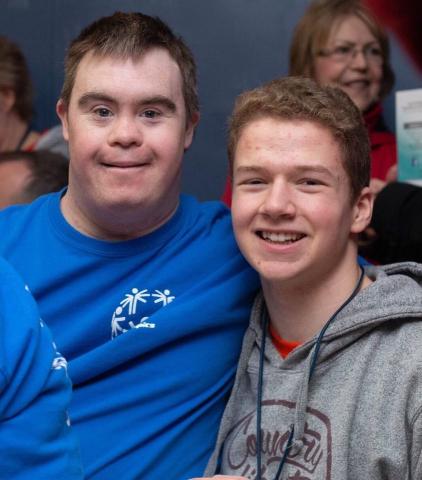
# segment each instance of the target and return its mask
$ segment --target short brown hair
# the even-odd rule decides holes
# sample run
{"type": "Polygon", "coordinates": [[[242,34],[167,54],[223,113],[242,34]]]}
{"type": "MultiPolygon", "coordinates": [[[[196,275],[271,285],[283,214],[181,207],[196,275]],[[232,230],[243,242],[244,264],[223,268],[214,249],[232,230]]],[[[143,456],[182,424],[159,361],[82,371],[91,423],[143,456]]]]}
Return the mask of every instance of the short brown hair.
{"type": "Polygon", "coordinates": [[[32,85],[25,57],[19,47],[13,42],[4,36],[0,36],[0,90],[11,89],[15,95],[15,102],[13,109],[23,121],[29,123],[33,114],[32,91],[32,85]]]}
{"type": "Polygon", "coordinates": [[[138,59],[149,50],[153,48],[162,48],[168,51],[179,67],[182,76],[184,100],[188,119],[192,118],[195,112],[199,111],[199,105],[197,91],[196,67],[192,53],[180,36],[176,36],[166,24],[157,17],[152,17],[139,13],[131,13],[115,12],[113,15],[101,18],[82,30],[79,36],[71,42],[65,61],[65,78],[61,94],[61,98],[65,104],[69,104],[70,99],[80,61],[89,51],[96,55],[118,57],[124,59],[131,58],[138,59]]]}
{"type": "Polygon", "coordinates": [[[351,201],[356,200],[364,187],[369,185],[370,175],[370,146],[367,130],[364,124],[359,110],[345,93],[338,88],[318,85],[313,80],[302,77],[287,77],[274,80],[260,87],[243,93],[237,97],[229,123],[228,155],[232,170],[236,148],[244,128],[252,122],[267,117],[289,121],[309,121],[324,127],[329,130],[339,145],[342,153],[343,165],[350,181],[351,193],[351,201]]]}
{"type": "Polygon", "coordinates": [[[381,84],[380,98],[384,97],[390,92],[394,82],[394,74],[390,64],[390,48],[387,34],[368,9],[358,0],[314,0],[307,9],[295,28],[290,48],[289,74],[295,76],[305,76],[313,78],[314,74],[314,61],[319,52],[325,48],[331,32],[341,19],[352,15],[358,17],[368,28],[380,45],[383,62],[383,76],[381,84]]]}

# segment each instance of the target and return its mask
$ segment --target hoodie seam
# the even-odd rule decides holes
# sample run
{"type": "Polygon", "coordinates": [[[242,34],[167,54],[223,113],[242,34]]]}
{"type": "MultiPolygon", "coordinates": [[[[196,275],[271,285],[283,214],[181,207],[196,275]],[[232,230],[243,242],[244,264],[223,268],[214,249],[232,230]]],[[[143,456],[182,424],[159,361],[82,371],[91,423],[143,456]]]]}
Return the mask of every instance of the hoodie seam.
{"type": "Polygon", "coordinates": [[[422,305],[420,306],[415,306],[415,311],[399,312],[389,312],[389,313],[372,319],[370,324],[368,325],[368,319],[363,320],[350,326],[351,327],[346,327],[336,332],[333,332],[324,336],[323,343],[327,343],[329,340],[333,339],[337,336],[344,336],[344,334],[357,330],[364,325],[368,326],[368,331],[379,327],[378,323],[381,322],[383,323],[390,318],[394,321],[405,319],[409,319],[409,321],[421,321],[421,311],[422,305]]]}
{"type": "Polygon", "coordinates": [[[420,405],[412,417],[410,424],[413,430],[414,425],[421,415],[422,413],[422,405],[420,405]]]}

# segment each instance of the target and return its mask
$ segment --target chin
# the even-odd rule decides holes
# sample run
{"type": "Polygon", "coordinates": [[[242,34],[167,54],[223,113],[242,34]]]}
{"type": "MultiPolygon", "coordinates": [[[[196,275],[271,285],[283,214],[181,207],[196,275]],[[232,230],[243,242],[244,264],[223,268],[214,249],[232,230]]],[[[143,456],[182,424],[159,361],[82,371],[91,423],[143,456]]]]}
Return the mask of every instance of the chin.
{"type": "Polygon", "coordinates": [[[264,265],[262,264],[253,266],[259,274],[261,279],[267,283],[279,283],[295,281],[300,275],[299,269],[290,265],[286,263],[278,263],[274,265],[264,265]]]}
{"type": "Polygon", "coordinates": [[[123,195],[117,195],[110,198],[105,198],[103,204],[107,206],[109,210],[120,210],[120,211],[137,209],[142,207],[143,209],[144,203],[141,199],[123,195]]]}
{"type": "Polygon", "coordinates": [[[376,101],[377,100],[369,100],[366,98],[356,97],[352,97],[351,95],[350,99],[351,98],[353,102],[363,114],[367,112],[375,105],[376,101]]]}

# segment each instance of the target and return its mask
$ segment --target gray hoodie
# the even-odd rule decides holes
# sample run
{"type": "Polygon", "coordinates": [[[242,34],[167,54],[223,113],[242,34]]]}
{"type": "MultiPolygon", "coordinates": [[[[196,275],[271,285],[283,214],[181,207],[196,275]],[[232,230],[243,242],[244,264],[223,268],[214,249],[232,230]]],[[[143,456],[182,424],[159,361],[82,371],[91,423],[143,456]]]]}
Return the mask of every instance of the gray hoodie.
{"type": "MultiPolygon", "coordinates": [[[[284,480],[387,480],[422,479],[422,266],[413,262],[382,267],[369,267],[365,272],[375,282],[360,292],[339,314],[324,335],[315,370],[309,382],[310,363],[316,337],[294,350],[283,360],[269,339],[266,343],[264,364],[261,429],[262,433],[262,480],[273,480],[286,445],[290,426],[294,425],[293,445],[288,455],[280,477],[284,480]]],[[[234,387],[223,417],[215,450],[206,471],[206,477],[217,472],[217,463],[221,463],[220,473],[245,476],[253,480],[256,476],[256,422],[259,355],[262,336],[261,322],[264,303],[262,296],[258,296],[252,312],[250,325],[245,336],[234,387]]]]}

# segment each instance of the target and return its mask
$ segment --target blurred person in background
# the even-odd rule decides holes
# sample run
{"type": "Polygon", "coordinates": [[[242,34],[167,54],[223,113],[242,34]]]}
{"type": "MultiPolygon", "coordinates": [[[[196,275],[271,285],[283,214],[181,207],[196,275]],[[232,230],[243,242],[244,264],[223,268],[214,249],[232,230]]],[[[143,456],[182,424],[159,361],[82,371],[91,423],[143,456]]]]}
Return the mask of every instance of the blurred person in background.
{"type": "Polygon", "coordinates": [[[60,125],[41,133],[33,129],[31,123],[34,112],[33,107],[33,89],[28,67],[23,53],[16,44],[4,36],[0,36],[0,152],[11,151],[31,151],[37,149],[51,150],[68,156],[67,144],[63,137],[60,125]]]}
{"type": "Polygon", "coordinates": [[[0,151],[32,150],[35,146],[40,137],[40,133],[31,129],[30,123],[33,115],[32,96],[32,85],[27,65],[23,54],[17,45],[5,37],[0,35],[0,151]]]}
{"type": "MultiPolygon", "coordinates": [[[[422,263],[422,224],[421,220],[422,202],[422,187],[400,182],[392,182],[385,185],[375,199],[373,215],[366,245],[361,247],[361,252],[378,263],[389,263],[410,260],[422,263]]],[[[383,24],[392,29],[409,55],[422,73],[422,32],[420,28],[420,18],[422,14],[422,4],[413,0],[403,0],[398,3],[394,0],[366,0],[365,3],[383,24]]]]}
{"type": "Polygon", "coordinates": [[[369,133],[371,148],[371,185],[375,192],[380,184],[377,180],[384,181],[396,175],[396,143],[394,135],[388,131],[383,120],[381,101],[390,92],[394,82],[394,76],[390,63],[389,55],[390,51],[388,38],[385,31],[363,4],[357,0],[315,0],[309,7],[295,29],[290,50],[290,74],[311,77],[319,83],[340,87],[349,96],[362,113],[369,133]]]}
{"type": "Polygon", "coordinates": [[[31,202],[41,195],[52,192],[58,191],[65,187],[68,182],[68,159],[62,155],[45,150],[36,150],[38,151],[26,152],[22,151],[14,152],[4,152],[0,153],[0,208],[4,208],[11,205],[18,204],[25,204],[31,202]]]}

